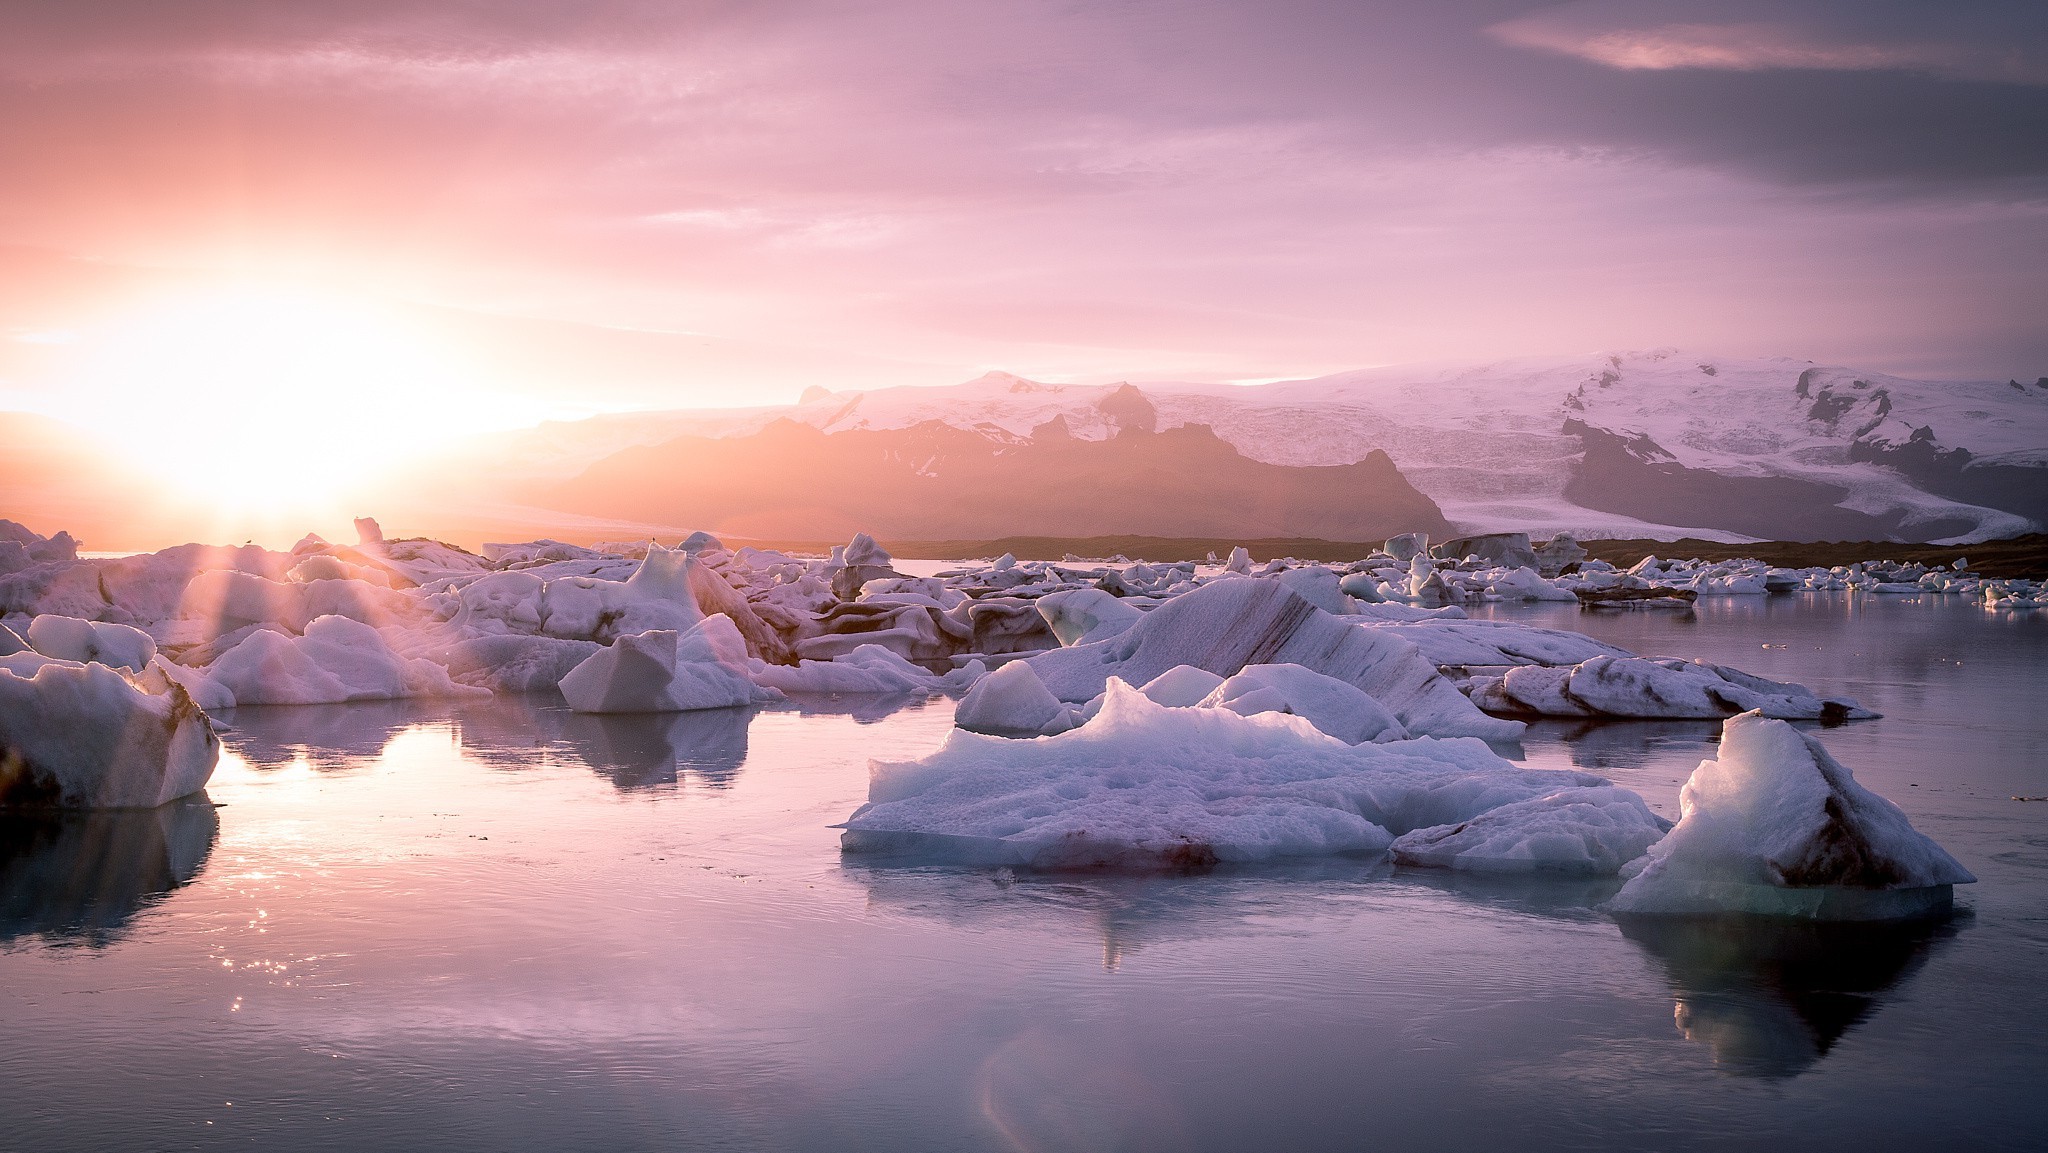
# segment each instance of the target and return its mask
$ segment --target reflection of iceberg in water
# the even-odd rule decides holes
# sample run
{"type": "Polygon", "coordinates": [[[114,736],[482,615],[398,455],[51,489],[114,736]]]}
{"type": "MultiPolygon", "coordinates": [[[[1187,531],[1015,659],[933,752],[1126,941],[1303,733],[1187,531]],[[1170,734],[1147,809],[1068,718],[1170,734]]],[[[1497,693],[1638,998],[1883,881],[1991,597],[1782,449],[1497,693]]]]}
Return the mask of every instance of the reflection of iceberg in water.
{"type": "Polygon", "coordinates": [[[766,711],[793,711],[805,716],[846,716],[860,724],[877,723],[899,712],[924,708],[930,704],[931,698],[924,693],[838,694],[795,692],[788,694],[785,701],[768,706],[766,711]]]}
{"type": "Polygon", "coordinates": [[[1333,884],[1372,884],[1386,879],[1390,868],[1383,862],[1332,859],[1223,868],[1194,876],[1155,874],[1051,874],[967,867],[842,864],[843,871],[866,888],[870,907],[971,928],[991,922],[1051,924],[1061,931],[1100,938],[1105,969],[1116,970],[1126,955],[1157,944],[1260,932],[1276,918],[1316,915],[1327,911],[1333,884]]]}
{"type": "Polygon", "coordinates": [[[0,944],[31,934],[62,942],[102,946],[116,940],[134,918],[171,891],[193,880],[204,866],[217,837],[220,822],[213,804],[204,792],[152,810],[0,812],[0,944]]]}
{"type": "Polygon", "coordinates": [[[1717,1067],[1741,1077],[1792,1078],[1820,1061],[1842,1036],[1875,1012],[1893,989],[1924,963],[1932,949],[1958,932],[1954,922],[1882,923],[1822,923],[1731,917],[1704,919],[1624,918],[1622,934],[1661,960],[1674,989],[1676,1025],[1688,1039],[1710,1045],[1717,1067]]]}
{"type": "Polygon", "coordinates": [[[1679,752],[1693,757],[1709,755],[1719,739],[1722,722],[1707,720],[1652,720],[1607,718],[1598,720],[1533,720],[1522,738],[1525,746],[1542,746],[1555,743],[1563,747],[1573,766],[1590,771],[1635,768],[1657,758],[1659,753],[1679,752]]]}
{"type": "Polygon", "coordinates": [[[378,757],[392,738],[409,726],[447,718],[448,702],[412,699],[327,705],[285,705],[253,706],[221,711],[216,716],[226,727],[222,738],[231,749],[259,768],[281,768],[303,757],[312,767],[326,772],[347,769],[378,757]]]}
{"type": "Polygon", "coordinates": [[[649,714],[560,714],[558,734],[569,752],[623,789],[676,784],[682,771],[712,788],[730,787],[748,754],[748,726],[756,710],[746,707],[649,714]]]}

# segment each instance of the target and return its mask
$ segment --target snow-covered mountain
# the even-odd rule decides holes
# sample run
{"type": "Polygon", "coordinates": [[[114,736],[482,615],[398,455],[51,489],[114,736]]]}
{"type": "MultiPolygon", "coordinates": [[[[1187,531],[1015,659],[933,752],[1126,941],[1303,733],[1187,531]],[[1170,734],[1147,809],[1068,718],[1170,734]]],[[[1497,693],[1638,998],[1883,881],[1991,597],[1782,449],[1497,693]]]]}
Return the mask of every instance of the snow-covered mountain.
{"type": "MultiPolygon", "coordinates": [[[[1453,366],[1381,368],[1254,386],[1158,382],[1092,386],[1045,384],[997,372],[957,386],[838,393],[813,388],[796,406],[604,419],[578,431],[585,448],[654,444],[679,435],[745,437],[782,418],[830,432],[903,429],[935,421],[1002,443],[1028,443],[1058,420],[1061,434],[1083,441],[1202,424],[1254,462],[1295,467],[1351,464],[1380,449],[1459,531],[1568,531],[1591,537],[1979,540],[2030,532],[2048,520],[2048,382],[1924,382],[1787,359],[1732,360],[1658,351],[1453,366]]],[[[565,475],[575,462],[557,440],[549,463],[565,475]]]]}

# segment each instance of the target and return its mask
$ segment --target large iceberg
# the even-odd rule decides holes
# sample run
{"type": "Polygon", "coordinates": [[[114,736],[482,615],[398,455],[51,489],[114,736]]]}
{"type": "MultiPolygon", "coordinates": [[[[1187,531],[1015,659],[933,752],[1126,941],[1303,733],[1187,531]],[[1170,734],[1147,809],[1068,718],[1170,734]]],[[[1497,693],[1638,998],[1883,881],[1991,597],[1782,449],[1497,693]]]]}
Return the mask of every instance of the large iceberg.
{"type": "Polygon", "coordinates": [[[1333,854],[1379,855],[1407,830],[1467,821],[1493,808],[1604,780],[1571,771],[1522,770],[1501,759],[1482,740],[1420,739],[1382,745],[1348,745],[1295,716],[1270,712],[1245,717],[1225,708],[1178,708],[1160,705],[1120,680],[1111,679],[1097,716],[1080,727],[1058,735],[1019,741],[954,729],[938,752],[918,762],[873,764],[869,800],[843,826],[846,852],[906,853],[959,862],[1045,868],[1174,867],[1333,854]]]}
{"type": "Polygon", "coordinates": [[[152,808],[204,788],[217,763],[221,746],[209,720],[180,685],[158,677],[133,678],[102,663],[81,663],[22,653],[0,658],[0,805],[42,805],[79,808],[152,808]]]}
{"type": "Polygon", "coordinates": [[[1953,885],[1974,882],[1974,876],[1943,849],[1913,828],[1899,807],[1867,790],[1814,739],[1782,721],[1747,712],[1725,722],[1718,759],[1702,761],[1681,792],[1681,821],[1632,868],[1633,876],[1611,903],[1617,914],[1680,915],[1747,913],[1824,920],[1889,920],[1947,912],[1953,885]]]}
{"type": "Polygon", "coordinates": [[[1441,673],[1419,648],[1390,628],[1361,626],[1323,611],[1275,580],[1223,579],[1177,597],[1149,613],[1118,637],[1027,657],[1045,687],[1063,701],[1082,703],[1099,694],[1112,676],[1131,684],[1145,684],[1178,665],[1191,665],[1225,677],[1254,664],[1296,664],[1353,685],[1388,709],[1411,734],[1513,739],[1523,732],[1522,724],[1485,715],[1441,673]]]}

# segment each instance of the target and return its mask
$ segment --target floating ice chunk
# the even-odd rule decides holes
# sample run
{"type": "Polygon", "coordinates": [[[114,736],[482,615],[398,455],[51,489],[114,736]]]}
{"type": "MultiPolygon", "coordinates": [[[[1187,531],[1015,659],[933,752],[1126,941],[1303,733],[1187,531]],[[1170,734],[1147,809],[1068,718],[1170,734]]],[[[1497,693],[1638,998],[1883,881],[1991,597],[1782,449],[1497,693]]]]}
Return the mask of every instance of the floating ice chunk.
{"type": "Polygon", "coordinates": [[[1419,555],[1425,555],[1429,548],[1429,534],[1417,532],[1401,534],[1387,539],[1383,545],[1383,551],[1395,560],[1404,563],[1419,555]]]}
{"type": "Polygon", "coordinates": [[[1489,591],[1503,599],[1520,600],[1576,602],[1577,596],[1570,589],[1558,586],[1543,578],[1533,567],[1519,567],[1503,571],[1488,583],[1489,591]]]}
{"type": "Polygon", "coordinates": [[[1341,589],[1337,575],[1328,568],[1318,565],[1284,570],[1273,577],[1323,611],[1340,615],[1350,611],[1351,606],[1348,597],[1341,589]]]}
{"type": "Polygon", "coordinates": [[[907,660],[881,644],[863,644],[832,660],[802,660],[795,666],[775,665],[757,660],[749,662],[750,674],[756,684],[785,693],[820,693],[870,695],[914,693],[930,694],[967,687],[986,670],[980,661],[971,661],[964,667],[940,676],[907,660]]]}
{"type": "Polygon", "coordinates": [[[37,616],[28,626],[27,640],[36,651],[46,656],[81,663],[97,663],[139,674],[156,654],[156,642],[144,631],[125,625],[90,621],[53,615],[37,616]]]}
{"type": "Polygon", "coordinates": [[[757,687],[745,674],[745,643],[726,617],[706,617],[686,632],[658,630],[618,638],[611,646],[597,651],[560,680],[560,690],[576,712],[597,713],[667,712],[730,707],[775,698],[773,693],[757,687]]]}
{"type": "Polygon", "coordinates": [[[938,752],[919,762],[873,765],[869,799],[843,826],[845,851],[910,853],[943,860],[1049,868],[1198,866],[1216,862],[1332,854],[1379,854],[1400,831],[1466,820],[1494,807],[1604,780],[1584,774],[1517,769],[1477,740],[1419,740],[1354,747],[1318,731],[1303,718],[1273,712],[1246,717],[1226,709],[1161,707],[1119,680],[1111,680],[1097,717],[1075,730],[1035,740],[1010,740],[955,730],[938,752]]]}
{"type": "Polygon", "coordinates": [[[1509,621],[1449,619],[1373,624],[1415,644],[1429,661],[1437,666],[1574,665],[1597,656],[1630,657],[1632,653],[1576,632],[1535,627],[1509,621]]]}
{"type": "Polygon", "coordinates": [[[1075,712],[1050,693],[1025,661],[1011,661],[980,679],[960,701],[955,714],[955,725],[970,732],[1009,737],[1036,737],[1067,731],[1080,722],[1075,712]]]}
{"type": "MultiPolygon", "coordinates": [[[[1403,727],[1380,703],[1350,684],[1293,664],[1252,665],[1220,683],[1198,704],[1203,707],[1222,707],[1246,716],[1269,712],[1287,713],[1304,718],[1322,732],[1351,744],[1405,740],[1409,736],[1403,727]]],[[[1145,695],[1152,696],[1149,683],[1145,695]]]]}
{"type": "Polygon", "coordinates": [[[1250,573],[1252,562],[1248,551],[1240,545],[1232,549],[1225,567],[1226,571],[1242,575],[1250,573]]]}
{"type": "Polygon", "coordinates": [[[1483,715],[1413,644],[1391,629],[1363,627],[1319,610],[1276,581],[1230,579],[1207,584],[1155,608],[1124,634],[1111,640],[1055,650],[1027,658],[1049,690],[1063,701],[1077,704],[1098,695],[1111,675],[1140,685],[1183,663],[1228,677],[1253,664],[1295,663],[1353,685],[1388,708],[1411,734],[1463,735],[1510,740],[1520,735],[1523,726],[1483,715]]]}
{"type": "Polygon", "coordinates": [[[513,634],[474,637],[453,645],[446,651],[444,663],[451,678],[458,683],[485,688],[497,692],[527,693],[556,689],[565,675],[602,648],[593,641],[513,634]]]}
{"type": "MultiPolygon", "coordinates": [[[[1582,662],[1573,669],[1563,688],[1567,698],[1590,714],[1619,717],[1712,719],[1758,709],[1766,716],[1783,719],[1866,719],[1877,715],[1849,698],[1823,698],[1801,685],[1768,681],[1723,666],[1670,659],[1600,656],[1582,662]]],[[[1522,702],[1534,708],[1541,700],[1522,702]]],[[[1502,685],[1513,694],[1515,685],[1502,685]]]]}
{"type": "Polygon", "coordinates": [[[1038,599],[1035,606],[1061,645],[1070,646],[1109,639],[1126,631],[1144,614],[1102,589],[1082,588],[1052,593],[1038,599]]]}
{"type": "Polygon", "coordinates": [[[1654,846],[1610,906],[1616,913],[1666,915],[1746,913],[1824,920],[1887,920],[1946,912],[1954,884],[1974,882],[1974,876],[1930,839],[1914,829],[1898,806],[1867,790],[1815,740],[1786,723],[1751,712],[1725,721],[1718,759],[1702,761],[1681,792],[1681,822],[1654,846]]]}
{"type": "MultiPolygon", "coordinates": [[[[1372,604],[1384,602],[1385,598],[1380,589],[1378,580],[1372,572],[1362,571],[1350,573],[1341,578],[1338,583],[1341,592],[1357,601],[1372,604]]],[[[1355,607],[1347,610],[1355,612],[1355,607]]]]}
{"type": "Polygon", "coordinates": [[[1590,876],[1612,876],[1625,864],[1641,856],[1672,827],[1652,812],[1636,792],[1610,786],[1581,786],[1496,808],[1464,822],[1414,830],[1398,838],[1390,848],[1397,863],[1491,873],[1553,872],[1590,876]]]}
{"type": "Polygon", "coordinates": [[[220,745],[209,720],[180,686],[159,681],[154,692],[105,664],[70,662],[22,652],[0,662],[0,805],[46,805],[99,808],[155,807],[203,788],[217,763],[220,745]]]}
{"type": "Polygon", "coordinates": [[[1143,685],[1141,691],[1156,704],[1171,707],[1191,707],[1200,705],[1208,695],[1225,682],[1224,677],[1190,665],[1179,665],[1161,674],[1143,685]]]}
{"type": "Polygon", "coordinates": [[[252,632],[205,670],[209,680],[232,695],[236,706],[264,704],[320,704],[416,697],[488,697],[488,690],[456,684],[443,667],[422,658],[407,659],[394,651],[377,629],[346,617],[329,615],[310,621],[301,637],[265,628],[252,632]]]}

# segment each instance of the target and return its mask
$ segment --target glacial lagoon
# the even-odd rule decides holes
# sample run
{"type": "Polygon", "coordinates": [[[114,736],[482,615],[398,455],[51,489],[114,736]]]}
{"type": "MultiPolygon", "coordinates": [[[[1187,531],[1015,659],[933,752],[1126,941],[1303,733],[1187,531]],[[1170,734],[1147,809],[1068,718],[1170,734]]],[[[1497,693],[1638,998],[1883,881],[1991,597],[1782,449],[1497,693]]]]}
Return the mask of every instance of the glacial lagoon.
{"type": "MultiPolygon", "coordinates": [[[[1631,1148],[2041,1148],[2048,1123],[2039,1077],[2048,1067],[2048,712],[2041,691],[2048,613],[1994,614],[1956,598],[1816,595],[1704,598],[1693,616],[1499,603],[1474,613],[1580,630],[1642,653],[1698,657],[1858,699],[1885,717],[1814,730],[1835,756],[1977,874],[1948,923],[1900,928],[1619,923],[1597,909],[1615,882],[1476,879],[1349,860],[1171,875],[1037,874],[842,859],[834,825],[865,800],[868,760],[922,757],[949,731],[952,703],[851,698],[655,717],[579,716],[547,698],[239,709],[223,715],[228,752],[204,796],[157,811],[18,821],[0,865],[0,1146],[41,1149],[1082,1149],[1631,1148]]],[[[1532,767],[1581,767],[1637,790],[1675,819],[1679,784],[1715,744],[1713,722],[1537,722],[1513,754],[1532,767]]]]}

